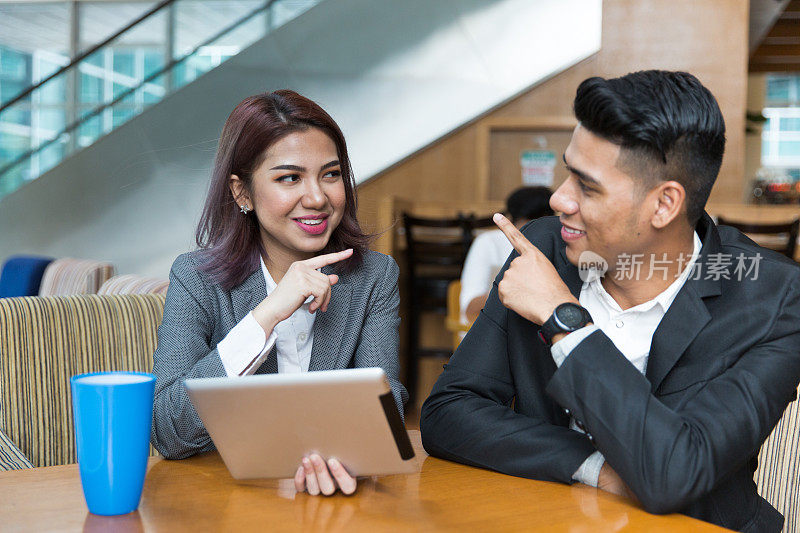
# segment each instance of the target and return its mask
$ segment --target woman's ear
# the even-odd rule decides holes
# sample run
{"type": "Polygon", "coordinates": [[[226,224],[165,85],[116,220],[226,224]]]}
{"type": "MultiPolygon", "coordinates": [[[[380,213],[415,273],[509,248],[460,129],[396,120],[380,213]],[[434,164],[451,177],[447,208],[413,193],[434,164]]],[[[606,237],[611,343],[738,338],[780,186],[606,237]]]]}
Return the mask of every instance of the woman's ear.
{"type": "Polygon", "coordinates": [[[236,175],[232,174],[229,180],[229,187],[235,201],[240,207],[244,206],[247,210],[253,210],[249,196],[246,192],[245,186],[242,180],[236,175]]]}

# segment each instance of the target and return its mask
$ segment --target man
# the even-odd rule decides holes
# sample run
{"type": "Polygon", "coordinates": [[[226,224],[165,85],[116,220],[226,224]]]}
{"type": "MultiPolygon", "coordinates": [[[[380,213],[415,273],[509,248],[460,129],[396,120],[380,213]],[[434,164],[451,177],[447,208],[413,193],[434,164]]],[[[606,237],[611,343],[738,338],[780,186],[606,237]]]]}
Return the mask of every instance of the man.
{"type": "MultiPolygon", "coordinates": [[[[484,232],[477,236],[473,242],[466,257],[462,271],[461,278],[460,307],[462,311],[462,322],[473,323],[486,301],[492,286],[492,281],[501,268],[513,248],[501,229],[484,232]]],[[[520,228],[529,222],[544,216],[554,215],[549,203],[551,192],[549,188],[542,186],[520,187],[510,194],[506,201],[506,212],[510,215],[513,226],[520,228]]]]}
{"type": "Polygon", "coordinates": [[[758,495],[752,478],[758,450],[795,394],[800,378],[800,268],[780,255],[761,248],[732,228],[716,226],[703,209],[720,167],[724,149],[724,123],[715,99],[695,77],[682,72],[644,71],[613,79],[589,78],[579,86],[574,107],[578,123],[564,157],[569,176],[551,198],[551,207],[562,215],[533,221],[520,232],[499,214],[494,218],[516,249],[497,278],[484,309],[436,383],[421,412],[422,444],[433,455],[518,476],[569,483],[578,481],[637,499],[650,513],[678,512],[741,531],[780,531],[783,517],[758,495]]]}

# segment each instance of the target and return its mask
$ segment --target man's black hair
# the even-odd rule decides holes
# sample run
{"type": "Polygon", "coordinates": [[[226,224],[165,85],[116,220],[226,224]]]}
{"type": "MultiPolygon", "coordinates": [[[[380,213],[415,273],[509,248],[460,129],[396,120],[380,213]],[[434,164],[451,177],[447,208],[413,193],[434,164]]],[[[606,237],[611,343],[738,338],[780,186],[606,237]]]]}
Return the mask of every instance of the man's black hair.
{"type": "Polygon", "coordinates": [[[549,204],[550,197],[552,193],[549,188],[542,186],[530,186],[516,189],[509,196],[506,201],[507,211],[514,223],[522,219],[533,220],[545,216],[553,215],[554,214],[549,204]]]}
{"type": "Polygon", "coordinates": [[[694,226],[701,216],[721,165],[725,144],[725,125],[720,109],[713,95],[693,75],[683,72],[648,70],[628,74],[619,78],[607,79],[596,77],[585,80],[578,88],[574,104],[575,115],[581,125],[594,134],[622,147],[617,166],[644,180],[640,185],[647,191],[664,180],[674,180],[682,184],[686,192],[686,206],[689,223],[694,226]]]}

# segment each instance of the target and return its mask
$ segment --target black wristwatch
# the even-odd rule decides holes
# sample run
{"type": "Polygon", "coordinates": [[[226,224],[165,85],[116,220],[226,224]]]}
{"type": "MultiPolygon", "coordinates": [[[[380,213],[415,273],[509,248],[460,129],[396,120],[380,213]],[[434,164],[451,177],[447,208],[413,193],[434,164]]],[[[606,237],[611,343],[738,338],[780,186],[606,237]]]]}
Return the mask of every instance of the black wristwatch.
{"type": "Polygon", "coordinates": [[[552,345],[552,340],[555,335],[561,333],[570,333],[583,327],[593,321],[591,316],[587,309],[575,303],[568,302],[559,305],[551,316],[542,326],[539,332],[539,336],[544,343],[548,345],[552,345]]]}

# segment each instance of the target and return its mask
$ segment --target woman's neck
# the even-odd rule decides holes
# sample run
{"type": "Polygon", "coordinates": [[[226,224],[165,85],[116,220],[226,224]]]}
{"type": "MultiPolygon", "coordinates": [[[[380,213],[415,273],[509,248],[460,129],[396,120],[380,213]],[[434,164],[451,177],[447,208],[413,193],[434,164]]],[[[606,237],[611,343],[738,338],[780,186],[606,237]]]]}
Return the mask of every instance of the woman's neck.
{"type": "Polygon", "coordinates": [[[276,284],[279,283],[290,267],[294,262],[308,259],[315,254],[292,254],[285,250],[276,249],[275,247],[265,248],[266,252],[266,257],[262,257],[264,264],[273,280],[276,284]]]}

